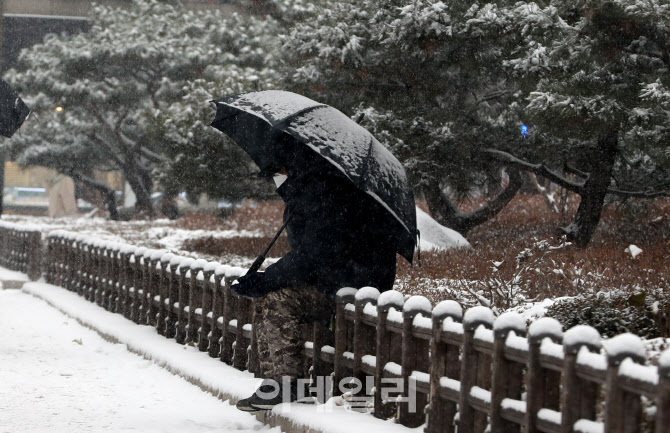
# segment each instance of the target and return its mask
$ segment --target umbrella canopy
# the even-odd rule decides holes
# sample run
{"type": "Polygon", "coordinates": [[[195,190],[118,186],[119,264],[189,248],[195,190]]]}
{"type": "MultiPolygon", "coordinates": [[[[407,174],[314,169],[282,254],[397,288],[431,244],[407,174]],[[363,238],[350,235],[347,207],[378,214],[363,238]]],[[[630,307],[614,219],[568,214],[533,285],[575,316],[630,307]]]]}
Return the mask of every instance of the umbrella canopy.
{"type": "Polygon", "coordinates": [[[0,79],[0,135],[9,138],[19,129],[27,117],[30,111],[18,95],[4,80],[0,79]]]}
{"type": "Polygon", "coordinates": [[[230,137],[248,153],[261,170],[272,172],[280,168],[291,169],[290,165],[305,160],[288,158],[292,147],[304,148],[343,175],[357,188],[362,191],[394,221],[388,234],[398,236],[398,252],[411,262],[416,242],[416,215],[414,197],[404,169],[399,161],[365,129],[338,110],[300,95],[283,91],[260,91],[215,100],[217,114],[212,125],[230,137]]]}

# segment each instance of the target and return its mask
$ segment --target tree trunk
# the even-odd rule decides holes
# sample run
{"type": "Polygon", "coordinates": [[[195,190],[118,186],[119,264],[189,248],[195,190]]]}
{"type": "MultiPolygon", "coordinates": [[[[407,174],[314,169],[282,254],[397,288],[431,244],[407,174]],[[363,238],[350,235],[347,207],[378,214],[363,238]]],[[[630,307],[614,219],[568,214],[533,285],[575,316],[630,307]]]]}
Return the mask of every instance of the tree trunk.
{"type": "Polygon", "coordinates": [[[151,193],[152,189],[151,184],[151,179],[147,170],[135,164],[123,167],[124,175],[127,181],[136,197],[136,202],[135,207],[138,212],[146,212],[150,217],[154,217],[154,209],[151,197],[151,193]]]}
{"type": "Polygon", "coordinates": [[[170,219],[173,220],[179,217],[179,210],[175,200],[179,192],[172,188],[166,187],[163,192],[163,195],[159,204],[159,211],[164,215],[170,219]]]}
{"type": "Polygon", "coordinates": [[[115,191],[104,184],[98,182],[93,179],[70,170],[69,174],[73,179],[81,182],[88,187],[101,192],[104,202],[108,208],[110,221],[119,221],[119,216],[116,203],[115,191]]]}
{"type": "Polygon", "coordinates": [[[499,213],[514,197],[522,186],[523,182],[520,172],[515,169],[511,169],[509,174],[510,178],[509,185],[495,197],[477,210],[469,212],[460,212],[458,208],[444,192],[437,181],[432,182],[427,186],[423,190],[428,206],[434,219],[441,224],[458,232],[464,236],[473,228],[489,220],[499,213]]]}
{"type": "Polygon", "coordinates": [[[589,175],[584,184],[581,195],[581,201],[573,222],[561,231],[567,235],[568,240],[574,241],[577,245],[582,248],[588,245],[600,220],[605,199],[610,183],[618,145],[618,132],[612,132],[598,139],[596,146],[590,156],[590,167],[589,175]]]}

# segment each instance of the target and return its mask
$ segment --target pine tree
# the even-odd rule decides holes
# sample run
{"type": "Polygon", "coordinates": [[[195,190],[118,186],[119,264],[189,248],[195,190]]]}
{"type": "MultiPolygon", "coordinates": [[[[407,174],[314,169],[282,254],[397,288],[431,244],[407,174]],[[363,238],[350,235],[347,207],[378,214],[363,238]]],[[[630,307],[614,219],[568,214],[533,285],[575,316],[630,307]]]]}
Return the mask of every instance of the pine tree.
{"type": "Polygon", "coordinates": [[[497,189],[501,164],[481,151],[488,148],[519,150],[528,144],[519,131],[522,120],[519,116],[524,87],[531,84],[518,79],[513,60],[525,56],[530,49],[528,34],[552,26],[557,17],[552,9],[543,10],[531,3],[506,2],[479,2],[419,0],[336,1],[318,11],[318,18],[298,26],[285,40],[284,46],[288,64],[297,70],[289,75],[288,84],[291,88],[335,106],[359,121],[368,128],[398,156],[407,168],[416,189],[425,196],[433,216],[442,223],[464,234],[500,211],[521,187],[521,178],[517,170],[511,170],[511,184],[480,209],[467,213],[460,212],[453,200],[471,193],[497,189]]]}
{"type": "Polygon", "coordinates": [[[607,194],[622,197],[653,197],[666,194],[670,183],[667,124],[668,117],[667,92],[670,40],[667,25],[670,14],[670,7],[667,2],[656,0],[629,0],[568,2],[560,0],[553,3],[562,18],[557,34],[542,56],[548,67],[529,99],[527,111],[533,124],[542,130],[544,143],[560,144],[544,155],[545,159],[558,160],[581,180],[563,185],[581,195],[580,205],[573,222],[563,231],[581,247],[588,244],[598,223],[607,194]]]}
{"type": "MultiPolygon", "coordinates": [[[[168,4],[154,0],[135,0],[127,10],[96,6],[91,10],[91,31],[73,36],[54,37],[21,54],[17,68],[7,76],[26,98],[36,113],[24,132],[8,143],[17,161],[24,165],[40,164],[68,173],[80,173],[95,168],[103,170],[121,170],[136,196],[138,209],[153,213],[151,194],[157,174],[169,189],[212,192],[221,180],[229,180],[234,173],[227,170],[220,176],[209,178],[207,174],[233,166],[247,167],[251,162],[240,151],[234,151],[221,133],[206,131],[207,143],[199,143],[207,116],[213,119],[209,99],[230,92],[252,90],[256,87],[269,85],[274,74],[265,44],[276,44],[276,26],[272,20],[250,19],[236,15],[226,16],[218,12],[192,12],[175,2],[168,4]],[[198,148],[206,148],[205,156],[217,158],[204,170],[179,170],[201,166],[203,153],[191,151],[198,148]],[[200,185],[200,181],[210,181],[209,187],[200,185]]],[[[240,191],[230,194],[238,198],[240,191]]]]}

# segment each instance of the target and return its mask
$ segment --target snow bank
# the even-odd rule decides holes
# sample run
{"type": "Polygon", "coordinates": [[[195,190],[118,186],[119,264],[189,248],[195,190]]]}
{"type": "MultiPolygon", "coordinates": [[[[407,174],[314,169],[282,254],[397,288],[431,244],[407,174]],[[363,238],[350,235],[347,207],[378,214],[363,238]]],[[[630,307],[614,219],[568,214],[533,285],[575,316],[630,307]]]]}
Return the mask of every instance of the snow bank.
{"type": "MultiPolygon", "coordinates": [[[[22,290],[42,299],[84,325],[95,330],[106,338],[126,345],[129,350],[142,355],[146,358],[221,398],[235,400],[249,396],[261,382],[250,373],[237,370],[204,353],[198,351],[197,347],[176,344],[174,339],[167,339],[157,334],[154,327],[138,325],[117,314],[111,313],[62,288],[44,283],[27,283],[22,290]]],[[[325,405],[283,404],[276,407],[269,413],[259,414],[259,419],[277,425],[288,425],[292,423],[326,433],[349,433],[356,431],[394,433],[422,432],[421,428],[409,429],[391,421],[378,420],[368,414],[350,412],[340,398],[331,398],[325,405]]]]}
{"type": "Polygon", "coordinates": [[[425,212],[418,207],[416,208],[417,216],[417,227],[420,231],[421,237],[421,241],[420,246],[422,250],[432,250],[430,249],[442,250],[459,247],[464,247],[471,248],[470,244],[462,235],[455,231],[441,225],[425,212]]]}
{"type": "Polygon", "coordinates": [[[180,433],[229,432],[244,433],[267,432],[280,433],[279,429],[269,430],[250,414],[238,411],[235,407],[218,399],[145,359],[127,351],[125,346],[104,340],[98,333],[81,325],[41,300],[26,293],[16,291],[6,292],[0,291],[0,329],[13,331],[0,333],[0,347],[13,349],[0,351],[0,382],[2,386],[0,422],[2,432],[62,432],[73,433],[112,432],[135,433],[180,433]]]}
{"type": "Polygon", "coordinates": [[[4,281],[17,282],[25,282],[30,281],[26,274],[19,272],[0,267],[0,282],[4,281]]]}
{"type": "Polygon", "coordinates": [[[117,314],[111,313],[60,287],[42,283],[27,283],[22,290],[42,299],[84,325],[97,331],[106,338],[126,345],[129,350],[139,354],[174,373],[183,377],[215,395],[223,395],[236,399],[248,397],[254,390],[259,381],[248,372],[241,372],[225,364],[198,351],[196,347],[176,344],[173,339],[167,339],[157,334],[155,328],[136,324],[117,314]]]}

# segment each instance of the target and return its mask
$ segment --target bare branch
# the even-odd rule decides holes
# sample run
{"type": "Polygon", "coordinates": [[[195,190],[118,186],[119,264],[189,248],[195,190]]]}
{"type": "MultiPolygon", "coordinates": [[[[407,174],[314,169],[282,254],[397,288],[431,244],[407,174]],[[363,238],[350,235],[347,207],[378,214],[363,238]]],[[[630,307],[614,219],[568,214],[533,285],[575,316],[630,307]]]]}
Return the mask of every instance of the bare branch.
{"type": "Polygon", "coordinates": [[[522,160],[506,152],[494,149],[485,149],[483,152],[497,160],[505,163],[511,166],[524,170],[529,171],[546,178],[551,181],[573,192],[580,194],[582,193],[583,183],[570,181],[557,173],[551,170],[545,164],[533,164],[522,160]]]}
{"type": "MultiPolygon", "coordinates": [[[[494,149],[485,149],[484,152],[495,159],[520,169],[532,172],[545,178],[571,191],[581,195],[583,191],[584,182],[576,182],[566,179],[548,168],[543,164],[534,164],[520,159],[506,152],[494,149]]],[[[648,198],[666,197],[670,195],[670,191],[627,191],[611,187],[606,190],[608,194],[616,195],[625,197],[648,198]]],[[[585,178],[589,178],[589,173],[584,172],[573,167],[566,162],[566,170],[585,178]]]]}

